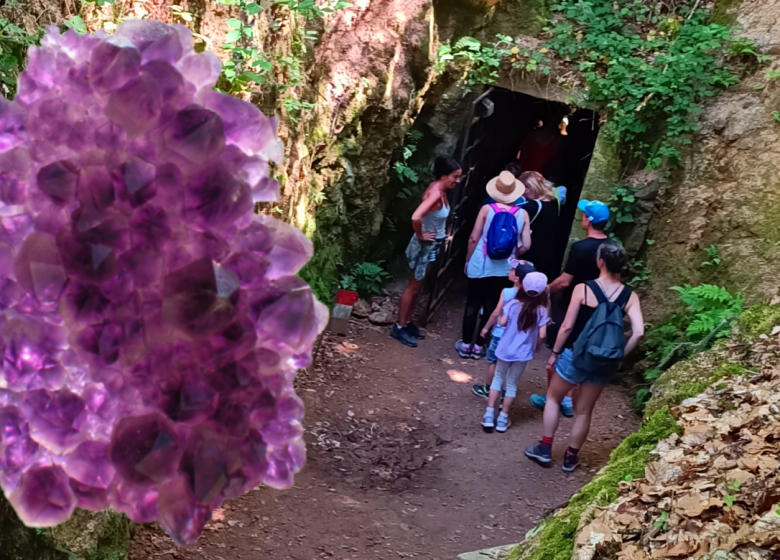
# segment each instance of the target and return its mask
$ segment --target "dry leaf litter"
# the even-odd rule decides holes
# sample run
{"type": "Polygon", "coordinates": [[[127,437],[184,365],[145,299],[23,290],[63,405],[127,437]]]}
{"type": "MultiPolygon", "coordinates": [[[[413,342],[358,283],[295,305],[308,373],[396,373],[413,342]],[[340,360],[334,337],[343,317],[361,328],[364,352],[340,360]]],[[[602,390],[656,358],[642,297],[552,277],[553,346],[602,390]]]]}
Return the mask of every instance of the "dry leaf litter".
{"type": "Polygon", "coordinates": [[[701,395],[686,400],[672,411],[683,431],[681,436],[675,434],[657,445],[643,479],[620,482],[620,498],[605,509],[585,512],[576,540],[573,560],[616,558],[620,560],[646,560],[662,558],[759,560],[780,558],[780,368],[776,364],[780,349],[780,340],[764,336],[750,353],[754,371],[745,376],[725,378],[701,395]]]}

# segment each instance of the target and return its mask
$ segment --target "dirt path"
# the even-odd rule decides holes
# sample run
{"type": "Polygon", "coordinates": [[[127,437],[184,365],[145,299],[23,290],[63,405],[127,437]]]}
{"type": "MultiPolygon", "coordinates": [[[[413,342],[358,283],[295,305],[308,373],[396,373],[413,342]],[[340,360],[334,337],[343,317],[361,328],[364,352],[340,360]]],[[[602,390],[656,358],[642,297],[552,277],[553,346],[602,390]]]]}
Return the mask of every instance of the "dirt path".
{"type": "MultiPolygon", "coordinates": [[[[163,558],[223,560],[245,559],[304,560],[323,558],[350,560],[413,558],[453,559],[458,553],[516,542],[549,510],[562,504],[606,462],[609,453],[638,423],[628,396],[615,387],[607,390],[596,412],[591,438],[583,454],[583,468],[571,476],[556,469],[544,470],[523,457],[523,446],[540,436],[541,416],[528,405],[528,394],[542,390],[545,370],[541,358],[532,363],[521,380],[519,397],[511,413],[512,427],[504,434],[484,434],[478,424],[486,402],[471,395],[471,382],[481,380],[487,364],[459,358],[453,348],[460,325],[463,300],[456,294],[429,326],[429,337],[416,349],[407,349],[388,337],[388,329],[353,321],[349,338],[326,336],[315,367],[298,378],[298,391],[306,405],[308,462],[292,489],[281,492],[262,487],[223,505],[194,549],[177,548],[155,525],[138,530],[128,559],[163,558]]],[[[563,420],[553,457],[561,457],[571,421],[563,420]]]]}

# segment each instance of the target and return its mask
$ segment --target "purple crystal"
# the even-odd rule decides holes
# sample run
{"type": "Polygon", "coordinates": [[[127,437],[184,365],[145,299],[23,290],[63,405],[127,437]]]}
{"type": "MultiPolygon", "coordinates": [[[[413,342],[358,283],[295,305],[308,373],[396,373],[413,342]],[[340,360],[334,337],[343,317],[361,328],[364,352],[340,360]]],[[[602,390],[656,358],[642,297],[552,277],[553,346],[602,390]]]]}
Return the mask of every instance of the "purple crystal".
{"type": "Polygon", "coordinates": [[[67,204],[73,201],[78,185],[78,170],[72,162],[64,161],[59,161],[43,167],[38,173],[37,180],[39,188],[48,195],[55,204],[67,204]]]}
{"type": "Polygon", "coordinates": [[[22,144],[25,140],[26,122],[26,112],[22,106],[12,103],[0,95],[0,154],[22,144]]]}
{"type": "Polygon", "coordinates": [[[306,284],[294,276],[311,256],[311,244],[297,228],[253,213],[253,202],[276,200],[279,184],[270,177],[270,161],[281,162],[283,147],[276,135],[276,123],[250,104],[212,90],[222,67],[214,53],[194,53],[192,34],[183,26],[127,19],[112,37],[102,32],[87,37],[49,27],[39,47],[33,47],[14,102],[0,98],[0,346],[3,356],[0,402],[0,483],[24,523],[46,527],[67,520],[75,506],[94,510],[111,507],[142,523],[157,520],[178,543],[194,544],[215,507],[263,483],[287,488],[306,457],[301,437],[303,408],[293,389],[294,366],[308,363],[314,338],[328,318],[306,284]]]}
{"type": "Polygon", "coordinates": [[[68,519],[76,505],[76,498],[70,487],[68,478],[63,469],[57,466],[33,467],[22,476],[19,487],[10,491],[6,490],[8,498],[22,521],[29,526],[46,527],[58,525],[68,519]]]}
{"type": "Polygon", "coordinates": [[[72,479],[84,485],[88,485],[92,487],[107,489],[114,476],[114,469],[107,457],[109,447],[108,442],[94,441],[88,441],[81,444],[66,456],[65,470],[72,479]]]}

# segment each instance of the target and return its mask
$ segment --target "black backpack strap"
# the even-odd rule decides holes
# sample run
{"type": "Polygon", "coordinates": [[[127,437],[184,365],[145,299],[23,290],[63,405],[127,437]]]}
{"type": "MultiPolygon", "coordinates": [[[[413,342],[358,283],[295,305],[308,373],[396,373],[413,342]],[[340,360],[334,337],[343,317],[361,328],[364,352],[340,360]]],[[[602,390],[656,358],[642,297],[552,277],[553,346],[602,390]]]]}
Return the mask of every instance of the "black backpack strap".
{"type": "Polygon", "coordinates": [[[624,286],[622,291],[619,296],[615,299],[614,303],[624,309],[628,302],[633,292],[631,288],[627,286],[624,286]]]}
{"type": "Polygon", "coordinates": [[[586,286],[590,288],[590,289],[594,294],[596,298],[599,306],[600,305],[608,300],[600,286],[595,280],[591,280],[586,282],[586,286]]]}

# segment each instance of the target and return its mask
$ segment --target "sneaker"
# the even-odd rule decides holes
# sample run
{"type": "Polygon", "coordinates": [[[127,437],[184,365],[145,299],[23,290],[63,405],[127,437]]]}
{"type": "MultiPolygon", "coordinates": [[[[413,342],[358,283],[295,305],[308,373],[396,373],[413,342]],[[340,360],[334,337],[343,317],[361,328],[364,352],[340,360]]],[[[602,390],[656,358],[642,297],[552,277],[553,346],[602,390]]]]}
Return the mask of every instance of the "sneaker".
{"type": "Polygon", "coordinates": [[[486,433],[492,433],[495,427],[495,422],[493,413],[486,412],[483,417],[482,425],[483,429],[486,433]]]}
{"type": "Polygon", "coordinates": [[[415,348],[418,346],[417,342],[417,338],[413,336],[404,328],[399,327],[398,325],[394,325],[391,331],[391,337],[399,341],[403,344],[409,347],[415,348]]]}
{"type": "Polygon", "coordinates": [[[497,432],[502,433],[506,432],[510,426],[511,422],[507,416],[503,415],[499,415],[495,428],[497,432]]]}
{"type": "Polygon", "coordinates": [[[542,395],[532,394],[530,398],[530,402],[532,407],[543,412],[546,404],[546,396],[542,395]]]}
{"type": "Polygon", "coordinates": [[[551,449],[541,445],[541,443],[533,446],[527,446],[525,449],[525,456],[544,466],[548,466],[552,462],[551,455],[551,449]]]}
{"type": "Polygon", "coordinates": [[[486,348],[482,347],[475,344],[472,348],[471,353],[469,357],[475,360],[479,360],[485,357],[486,353],[486,348]]]}
{"type": "Polygon", "coordinates": [[[472,393],[476,396],[481,398],[488,399],[490,389],[488,385],[476,384],[478,385],[473,385],[472,389],[472,393]]]}
{"type": "Polygon", "coordinates": [[[570,473],[574,471],[579,467],[580,463],[579,456],[568,452],[564,454],[562,469],[565,473],[570,473]]]}
{"type": "Polygon", "coordinates": [[[471,348],[467,345],[461,340],[457,340],[455,344],[455,348],[459,355],[463,359],[468,359],[471,355],[471,348]]]}
{"type": "Polygon", "coordinates": [[[570,397],[564,397],[560,405],[560,410],[563,416],[567,418],[572,418],[574,415],[573,405],[572,401],[570,397]]]}
{"type": "Polygon", "coordinates": [[[418,339],[425,339],[425,335],[417,326],[410,322],[405,327],[408,333],[412,336],[418,339]]]}

